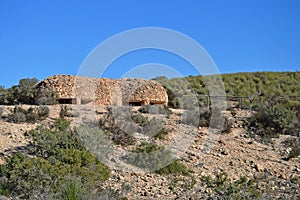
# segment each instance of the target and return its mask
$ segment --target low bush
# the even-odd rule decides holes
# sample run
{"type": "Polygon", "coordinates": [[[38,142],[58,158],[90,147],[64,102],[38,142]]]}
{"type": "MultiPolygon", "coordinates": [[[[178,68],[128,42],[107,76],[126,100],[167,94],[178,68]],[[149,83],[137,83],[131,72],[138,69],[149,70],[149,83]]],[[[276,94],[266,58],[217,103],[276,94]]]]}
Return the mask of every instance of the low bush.
{"type": "Polygon", "coordinates": [[[200,112],[198,111],[188,110],[187,112],[186,110],[182,117],[181,123],[194,126],[197,127],[198,127],[200,122],[199,123],[200,117],[200,112]]]}
{"type": "Polygon", "coordinates": [[[268,172],[263,172],[254,176],[253,179],[242,175],[239,179],[235,180],[230,179],[225,171],[219,171],[221,172],[216,172],[211,176],[200,176],[201,182],[200,181],[202,191],[204,192],[207,199],[231,199],[235,200],[244,199],[293,199],[299,199],[300,195],[297,191],[299,188],[299,176],[294,176],[285,180],[282,179],[275,176],[270,176],[268,172]],[[284,186],[285,190],[281,190],[284,186]]]}
{"type": "Polygon", "coordinates": [[[104,115],[104,117],[99,120],[100,128],[106,131],[111,140],[113,140],[116,144],[120,144],[124,146],[128,145],[132,145],[136,143],[136,138],[130,133],[139,133],[150,137],[154,137],[159,134],[161,135],[157,137],[162,137],[165,131],[164,129],[165,121],[160,119],[156,117],[151,118],[150,120],[139,113],[138,114],[134,114],[130,111],[130,107],[112,107],[108,108],[108,112],[104,115]]]}
{"type": "Polygon", "coordinates": [[[29,157],[23,154],[14,154],[11,158],[7,159],[7,163],[0,166],[0,177],[7,177],[6,183],[0,187],[6,189],[10,195],[25,199],[31,199],[30,196],[37,191],[40,193],[50,192],[54,194],[54,198],[71,199],[81,199],[82,195],[90,194],[93,189],[97,186],[98,182],[108,179],[110,173],[109,168],[97,160],[95,156],[86,150],[81,142],[77,132],[70,129],[69,124],[65,119],[58,119],[55,123],[54,129],[39,127],[37,129],[27,132],[27,136],[32,138],[32,144],[29,149],[29,153],[34,157],[29,157]],[[76,179],[69,180],[68,177],[76,177],[76,179]]]}
{"type": "Polygon", "coordinates": [[[171,112],[168,108],[167,106],[159,105],[144,105],[146,106],[142,106],[138,111],[142,113],[155,114],[170,114],[171,112]]]}
{"type": "Polygon", "coordinates": [[[26,115],[23,113],[15,113],[8,115],[8,120],[9,122],[18,123],[26,122],[26,115]]]}
{"type": "Polygon", "coordinates": [[[254,128],[255,128],[257,133],[260,133],[261,136],[266,137],[277,137],[279,133],[280,134],[288,134],[295,127],[296,113],[293,111],[288,109],[283,105],[278,104],[272,107],[268,107],[262,106],[255,114],[250,120],[250,126],[254,128]]]}
{"type": "Polygon", "coordinates": [[[39,90],[37,88],[36,101],[35,99],[36,103],[36,104],[41,105],[53,105],[58,104],[56,93],[48,90],[47,89],[43,89],[39,90]]]}
{"type": "Polygon", "coordinates": [[[0,119],[2,117],[4,110],[4,108],[2,107],[0,107],[0,119]]]}
{"type": "Polygon", "coordinates": [[[228,118],[230,117],[225,116],[224,121],[222,132],[223,133],[230,133],[232,131],[232,127],[234,122],[234,119],[232,118],[228,118]]]}
{"type": "Polygon", "coordinates": [[[186,176],[190,174],[191,172],[192,171],[188,170],[186,166],[178,160],[175,160],[175,161],[168,165],[162,168],[155,171],[157,173],[162,175],[177,174],[185,175],[186,176]]]}
{"type": "Polygon", "coordinates": [[[61,105],[60,112],[59,114],[60,118],[69,117],[79,117],[80,115],[80,113],[78,112],[76,112],[67,106],[65,105],[61,105]]]}
{"type": "Polygon", "coordinates": [[[144,126],[149,123],[148,119],[142,115],[140,114],[134,114],[136,115],[132,115],[132,118],[133,122],[141,126],[144,126]]]}
{"type": "Polygon", "coordinates": [[[152,119],[148,121],[149,122],[143,125],[142,130],[143,134],[151,137],[155,137],[157,135],[161,132],[162,133],[161,131],[165,131],[162,129],[164,129],[165,121],[161,119],[154,117],[152,119]]]}
{"type": "Polygon", "coordinates": [[[153,137],[156,139],[164,140],[162,139],[164,139],[166,135],[168,135],[169,130],[168,130],[163,127],[163,128],[160,129],[158,133],[153,137]]]}
{"type": "Polygon", "coordinates": [[[165,163],[169,163],[174,159],[170,151],[166,150],[162,147],[160,147],[152,143],[143,143],[137,147],[136,148],[132,153],[130,153],[122,158],[123,160],[129,164],[137,167],[147,171],[152,171],[158,169],[159,169],[165,166],[165,163]]]}
{"type": "Polygon", "coordinates": [[[50,112],[49,108],[47,106],[41,105],[43,106],[39,106],[38,111],[39,120],[40,119],[44,119],[48,117],[50,112]]]}
{"type": "Polygon", "coordinates": [[[134,149],[132,153],[122,158],[124,161],[130,164],[140,168],[149,171],[153,171],[153,169],[155,173],[167,175],[170,174],[178,174],[187,175],[190,173],[189,172],[185,166],[179,160],[175,159],[170,151],[165,149],[165,148],[152,143],[143,143],[134,149]]]}
{"type": "MultiPolygon", "coordinates": [[[[120,107],[110,107],[108,108],[108,112],[99,121],[100,128],[106,132],[108,137],[117,144],[119,144],[125,146],[131,145],[136,143],[136,138],[131,135],[128,132],[132,133],[137,131],[137,127],[134,122],[133,124],[132,121],[132,116],[129,110],[129,107],[122,106],[120,107]]],[[[136,120],[143,120],[143,118],[140,118],[136,120]]]]}
{"type": "Polygon", "coordinates": [[[32,123],[36,122],[36,121],[45,119],[49,114],[49,108],[46,106],[40,106],[36,108],[32,107],[28,108],[27,110],[19,106],[15,106],[17,107],[14,107],[13,113],[8,115],[7,117],[9,122],[19,123],[23,122],[27,122],[32,123]]]}
{"type": "Polygon", "coordinates": [[[259,189],[257,185],[258,185],[256,179],[248,179],[248,178],[244,176],[240,178],[240,179],[236,181],[232,181],[232,180],[228,178],[228,176],[226,172],[219,172],[215,174],[215,179],[210,176],[202,176],[201,178],[203,187],[209,188],[205,190],[207,191],[211,191],[206,194],[208,198],[215,199],[260,199],[262,195],[262,193],[259,189]]]}
{"type": "Polygon", "coordinates": [[[300,137],[295,138],[294,136],[293,138],[289,138],[284,141],[283,142],[284,146],[291,149],[288,153],[287,157],[286,158],[287,160],[291,160],[290,159],[298,157],[300,154],[300,137]]]}
{"type": "Polygon", "coordinates": [[[123,131],[122,131],[115,133],[112,138],[113,142],[117,143],[116,144],[124,146],[133,145],[136,143],[136,138],[133,136],[123,131]]]}
{"type": "Polygon", "coordinates": [[[287,160],[289,160],[293,158],[297,158],[300,154],[300,146],[299,146],[292,148],[292,149],[289,153],[287,157],[287,160]]]}

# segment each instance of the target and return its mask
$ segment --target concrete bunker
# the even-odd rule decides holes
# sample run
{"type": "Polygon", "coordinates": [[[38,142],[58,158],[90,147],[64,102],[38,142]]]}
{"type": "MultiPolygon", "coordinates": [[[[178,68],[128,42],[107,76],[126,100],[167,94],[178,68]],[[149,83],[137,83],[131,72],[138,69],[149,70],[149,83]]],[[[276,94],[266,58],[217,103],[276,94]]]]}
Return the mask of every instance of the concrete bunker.
{"type": "Polygon", "coordinates": [[[98,78],[92,78],[69,75],[55,75],[45,79],[38,84],[37,87],[42,90],[47,89],[56,93],[58,102],[62,104],[84,104],[93,103],[95,106],[100,105],[114,105],[121,106],[123,105],[140,106],[151,104],[167,105],[168,101],[168,96],[164,87],[160,84],[151,80],[139,79],[125,78],[117,80],[116,79],[98,78]]]}

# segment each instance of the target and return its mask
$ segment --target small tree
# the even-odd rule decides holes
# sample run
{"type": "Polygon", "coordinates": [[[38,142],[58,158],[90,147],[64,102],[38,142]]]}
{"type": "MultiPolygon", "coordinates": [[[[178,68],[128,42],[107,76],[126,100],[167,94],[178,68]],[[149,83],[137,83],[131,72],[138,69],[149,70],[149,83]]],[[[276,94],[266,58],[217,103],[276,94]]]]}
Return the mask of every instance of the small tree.
{"type": "Polygon", "coordinates": [[[5,91],[3,99],[3,103],[6,104],[14,105],[15,104],[34,104],[35,102],[35,96],[37,91],[36,87],[35,87],[38,82],[39,81],[35,78],[25,78],[27,79],[22,79],[19,81],[19,85],[17,85],[13,86],[5,91]]]}

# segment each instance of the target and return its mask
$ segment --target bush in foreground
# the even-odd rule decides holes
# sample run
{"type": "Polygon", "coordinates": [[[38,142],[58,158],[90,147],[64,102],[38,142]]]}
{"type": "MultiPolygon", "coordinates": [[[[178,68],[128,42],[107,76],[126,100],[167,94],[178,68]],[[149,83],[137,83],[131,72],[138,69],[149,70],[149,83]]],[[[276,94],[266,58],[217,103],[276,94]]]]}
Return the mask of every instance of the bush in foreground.
{"type": "Polygon", "coordinates": [[[41,194],[52,193],[57,200],[62,194],[65,199],[83,199],[79,196],[90,194],[93,189],[101,182],[109,178],[110,172],[109,168],[97,160],[95,156],[86,150],[81,142],[77,133],[69,128],[69,124],[67,120],[63,119],[58,119],[55,123],[55,129],[49,129],[40,127],[27,133],[32,139],[32,145],[28,152],[35,157],[33,157],[23,154],[14,154],[11,158],[7,159],[7,164],[0,166],[0,177],[6,177],[7,181],[0,186],[2,193],[6,193],[13,197],[17,196],[23,199],[31,199],[31,195],[34,195],[37,191],[41,194]],[[70,182],[68,177],[76,177],[70,182]]]}
{"type": "Polygon", "coordinates": [[[32,107],[28,108],[27,110],[19,106],[15,106],[12,113],[7,116],[8,121],[10,122],[19,123],[26,122],[33,123],[39,120],[42,120],[49,116],[49,108],[46,106],[40,106],[36,108],[32,107]]]}

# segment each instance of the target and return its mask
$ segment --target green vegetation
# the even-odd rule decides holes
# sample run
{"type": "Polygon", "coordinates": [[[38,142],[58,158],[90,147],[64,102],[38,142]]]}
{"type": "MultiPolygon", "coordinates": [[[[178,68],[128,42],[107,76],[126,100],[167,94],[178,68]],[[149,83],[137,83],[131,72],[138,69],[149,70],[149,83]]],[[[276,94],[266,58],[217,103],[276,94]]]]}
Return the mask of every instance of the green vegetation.
{"type": "MultiPolygon", "coordinates": [[[[225,90],[226,95],[231,96],[239,96],[248,97],[254,100],[259,100],[263,99],[267,97],[276,96],[288,96],[294,98],[298,98],[300,95],[300,72],[255,72],[251,73],[246,73],[224,74],[222,76],[224,84],[225,90]]],[[[207,86],[208,83],[206,81],[212,77],[206,77],[200,76],[189,76],[184,79],[176,78],[172,79],[168,79],[165,77],[158,77],[154,79],[158,81],[164,85],[168,92],[169,98],[169,106],[174,107],[178,107],[180,103],[180,99],[185,95],[194,93],[200,95],[209,95],[209,92],[207,86]]],[[[206,99],[199,99],[201,103],[207,104],[206,99]]],[[[250,102],[243,102],[247,104],[250,104],[250,102]]],[[[289,101],[293,101],[290,98],[289,101]]]]}
{"type": "Polygon", "coordinates": [[[299,121],[300,120],[299,116],[299,112],[296,108],[298,107],[292,107],[285,101],[283,102],[273,98],[266,98],[261,104],[254,116],[249,119],[245,122],[245,127],[249,133],[256,134],[265,140],[266,139],[276,137],[280,134],[298,135],[300,130],[299,121]]]}
{"type": "Polygon", "coordinates": [[[80,115],[80,113],[78,112],[76,112],[66,105],[61,105],[59,116],[62,118],[67,117],[79,117],[80,115]]]}
{"type": "Polygon", "coordinates": [[[39,120],[42,120],[49,116],[49,108],[46,106],[42,106],[44,105],[37,107],[31,107],[27,109],[27,110],[19,106],[15,106],[12,113],[7,116],[8,121],[16,123],[27,122],[33,123],[39,120]]]}
{"type": "Polygon", "coordinates": [[[163,127],[164,128],[162,128],[155,134],[154,138],[156,139],[160,139],[161,140],[165,139],[165,136],[168,135],[169,130],[167,130],[167,129],[163,127]]]}
{"type": "Polygon", "coordinates": [[[178,160],[175,160],[175,161],[168,165],[162,168],[155,171],[157,173],[162,175],[177,174],[181,174],[186,176],[190,174],[191,172],[191,171],[187,169],[187,168],[183,163],[178,160]]]}
{"type": "Polygon", "coordinates": [[[171,114],[171,112],[168,108],[167,106],[157,105],[146,105],[144,106],[140,107],[138,111],[142,113],[157,114],[163,114],[167,115],[171,114]]]}
{"type": "Polygon", "coordinates": [[[2,117],[4,110],[4,108],[2,107],[0,107],[0,119],[2,117]]]}
{"type": "Polygon", "coordinates": [[[37,105],[35,104],[42,105],[49,105],[56,104],[56,94],[47,90],[40,90],[36,87],[39,81],[35,78],[25,78],[27,79],[22,79],[20,80],[18,85],[13,86],[10,88],[6,89],[5,90],[3,86],[0,87],[0,104],[11,105],[24,104],[37,105]]]}
{"type": "MultiPolygon", "coordinates": [[[[226,93],[226,95],[235,96],[240,96],[251,97],[252,95],[265,97],[272,96],[283,96],[287,95],[290,96],[299,97],[300,91],[299,83],[300,77],[300,72],[256,72],[252,73],[246,73],[224,74],[222,76],[226,93]]],[[[203,93],[203,90],[197,88],[203,88],[205,85],[203,77],[200,76],[192,77],[187,77],[187,79],[196,93],[199,94],[203,93]]],[[[206,90],[205,94],[208,94],[206,90]]]]}
{"type": "Polygon", "coordinates": [[[86,150],[83,145],[77,132],[69,128],[70,121],[60,118],[55,121],[55,127],[51,129],[40,127],[27,133],[27,136],[32,138],[33,142],[29,149],[29,154],[34,156],[30,156],[23,154],[14,154],[11,158],[7,159],[7,163],[0,166],[0,177],[6,177],[7,179],[0,187],[0,193],[2,194],[22,197],[22,199],[29,199],[37,191],[42,194],[51,192],[57,199],[83,199],[78,196],[87,195],[96,188],[97,184],[108,179],[110,172],[109,168],[98,161],[95,156],[86,150]]]}
{"type": "Polygon", "coordinates": [[[295,193],[299,187],[300,181],[298,177],[292,177],[286,180],[283,180],[276,177],[270,177],[265,172],[253,178],[248,178],[245,176],[240,177],[238,180],[232,180],[228,177],[227,172],[221,171],[216,173],[212,176],[201,176],[201,185],[205,188],[204,190],[205,194],[208,199],[231,199],[236,200],[245,199],[249,200],[256,199],[290,199],[290,197],[294,197],[291,199],[299,199],[299,194],[295,193]],[[285,185],[285,191],[283,194],[280,185],[285,185]]]}
{"type": "Polygon", "coordinates": [[[144,169],[152,171],[154,168],[156,173],[161,174],[167,175],[170,174],[177,174],[188,175],[190,172],[181,162],[173,157],[171,152],[163,147],[157,146],[156,144],[150,143],[143,143],[137,147],[136,148],[132,153],[122,158],[128,163],[135,166],[144,169]],[[170,163],[169,165],[165,166],[166,163],[170,163]]]}
{"type": "Polygon", "coordinates": [[[291,149],[288,153],[287,157],[286,158],[287,160],[298,157],[300,154],[300,137],[297,138],[293,137],[294,138],[289,138],[282,143],[287,147],[291,149]]]}
{"type": "Polygon", "coordinates": [[[206,192],[208,197],[214,197],[218,199],[217,197],[222,197],[222,199],[256,199],[260,199],[262,194],[258,187],[257,180],[255,179],[248,179],[248,178],[244,176],[239,179],[240,180],[234,181],[230,180],[228,177],[227,173],[223,172],[218,172],[220,173],[216,173],[214,179],[210,176],[203,176],[201,177],[202,183],[206,188],[207,186],[206,192]]]}

